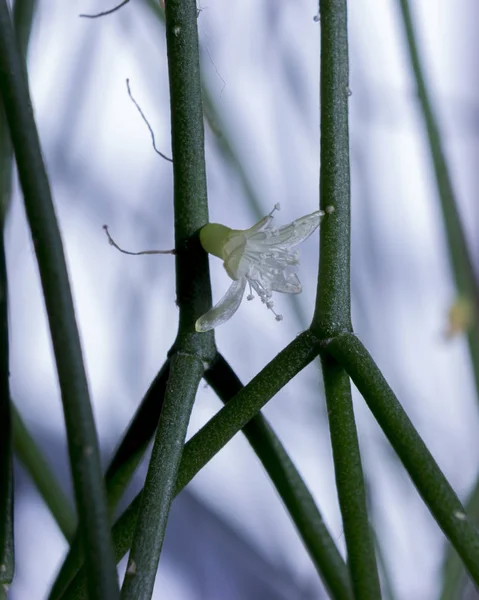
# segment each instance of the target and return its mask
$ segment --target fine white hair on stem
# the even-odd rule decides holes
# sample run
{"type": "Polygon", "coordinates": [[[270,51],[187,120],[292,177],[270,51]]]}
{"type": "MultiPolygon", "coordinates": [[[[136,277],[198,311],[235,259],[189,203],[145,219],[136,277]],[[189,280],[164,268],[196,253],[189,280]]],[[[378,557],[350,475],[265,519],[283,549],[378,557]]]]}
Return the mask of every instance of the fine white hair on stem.
{"type": "Polygon", "coordinates": [[[110,234],[109,230],[107,225],[103,225],[103,228],[107,236],[109,243],[119,251],[122,253],[135,256],[140,255],[166,254],[176,254],[175,249],[169,250],[146,250],[135,252],[128,251],[120,247],[114,240],[110,234]]]}
{"type": "Polygon", "coordinates": [[[109,15],[117,11],[127,4],[128,4],[130,0],[123,0],[121,3],[111,9],[95,14],[80,14],[79,17],[93,19],[98,18],[109,15]]]}
{"type": "Polygon", "coordinates": [[[173,160],[164,154],[158,149],[156,145],[155,136],[152,128],[149,122],[138,103],[133,96],[131,91],[129,79],[127,77],[126,82],[128,95],[140,114],[143,120],[147,126],[151,136],[153,148],[154,148],[155,152],[165,160],[169,162],[173,162],[173,160]]]}

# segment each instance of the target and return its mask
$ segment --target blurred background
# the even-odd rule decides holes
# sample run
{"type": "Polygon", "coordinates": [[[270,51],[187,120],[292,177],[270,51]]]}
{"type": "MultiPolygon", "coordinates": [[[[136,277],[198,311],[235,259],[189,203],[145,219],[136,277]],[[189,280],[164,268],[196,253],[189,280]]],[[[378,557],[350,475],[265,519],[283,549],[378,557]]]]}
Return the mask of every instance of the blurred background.
{"type": "MultiPolygon", "coordinates": [[[[79,19],[79,13],[95,13],[112,7],[112,0],[37,1],[28,55],[31,92],[68,263],[105,466],[147,388],[161,366],[176,333],[174,262],[172,256],[124,256],[109,246],[101,226],[106,223],[117,242],[130,250],[173,247],[172,166],[153,152],[149,132],[127,94],[126,79],[151,124],[160,150],[171,157],[165,32],[155,0],[133,0],[116,13],[98,20],[79,19]]],[[[350,134],[352,181],[352,280],[354,325],[461,499],[466,500],[479,475],[478,404],[465,335],[447,336],[450,309],[456,298],[436,186],[397,0],[359,0],[349,3],[350,61],[350,134]]],[[[284,224],[317,209],[319,172],[319,58],[320,24],[313,0],[203,1],[198,16],[205,93],[207,165],[210,219],[236,228],[248,228],[280,202],[276,223],[284,224]]],[[[197,477],[174,503],[155,596],[174,600],[319,599],[326,596],[310,560],[261,465],[240,434],[197,477]]],[[[414,0],[413,17],[463,221],[477,270],[479,246],[478,168],[479,96],[476,71],[478,6],[476,0],[414,0]]],[[[374,529],[377,535],[386,599],[428,600],[440,597],[446,541],[359,395],[355,391],[355,406],[374,529]]],[[[67,494],[72,497],[61,403],[34,253],[17,184],[6,228],[10,293],[12,395],[30,430],[50,461],[67,494]]],[[[345,547],[336,493],[320,366],[316,360],[266,406],[266,414],[310,488],[339,547],[345,547]]],[[[278,297],[276,305],[285,318],[278,324],[259,302],[244,303],[232,320],[217,330],[217,345],[245,384],[309,323],[313,313],[318,259],[317,232],[302,246],[301,277],[304,290],[300,298],[278,297]]],[[[16,576],[9,595],[12,600],[45,598],[68,547],[22,466],[16,463],[16,576]]],[[[190,436],[222,406],[210,389],[202,385],[192,414],[190,436]]],[[[230,284],[219,260],[210,258],[215,303],[230,284]]],[[[140,489],[147,465],[142,465],[127,499],[140,489]]],[[[466,586],[463,598],[479,597],[466,586]]]]}

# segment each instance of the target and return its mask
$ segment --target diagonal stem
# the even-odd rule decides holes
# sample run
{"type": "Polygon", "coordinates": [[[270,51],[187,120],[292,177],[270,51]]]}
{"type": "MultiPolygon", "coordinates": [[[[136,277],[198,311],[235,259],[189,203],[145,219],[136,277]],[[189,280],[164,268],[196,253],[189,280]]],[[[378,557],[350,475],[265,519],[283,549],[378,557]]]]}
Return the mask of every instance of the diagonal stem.
{"type": "Polygon", "coordinates": [[[29,224],[35,248],[46,306],[62,397],[76,501],[84,543],[89,549],[87,561],[91,599],[115,598],[119,597],[116,568],[111,544],[109,519],[99,457],[98,443],[91,405],[62,243],[31,105],[24,61],[19,50],[6,0],[0,0],[0,86],[12,141],[29,224]]]}
{"type": "MultiPolygon", "coordinates": [[[[286,384],[318,355],[318,343],[308,331],[300,335],[283,350],[203,427],[185,444],[174,495],[179,493],[196,475],[265,405],[286,384]]],[[[140,492],[114,525],[112,533],[115,547],[115,554],[118,561],[123,557],[130,547],[138,513],[141,496],[140,492]]],[[[84,573],[82,568],[62,596],[63,600],[84,597],[84,573]]],[[[75,566],[80,569],[81,560],[75,566]]]]}
{"type": "MultiPolygon", "coordinates": [[[[243,427],[243,432],[263,465],[290,515],[317,570],[332,598],[350,600],[352,596],[348,570],[310,492],[277,436],[262,414],[258,413],[254,418],[243,427]]],[[[216,359],[205,374],[205,379],[225,404],[244,388],[231,366],[219,353],[216,359]]]]}
{"type": "MultiPolygon", "coordinates": [[[[112,516],[118,504],[155,433],[163,405],[167,382],[169,377],[170,368],[168,359],[158,373],[147,391],[110,462],[105,478],[109,511],[112,516]]],[[[53,585],[48,600],[55,600],[61,597],[76,574],[83,559],[78,532],[71,545],[68,553],[53,585]]]]}
{"type": "Polygon", "coordinates": [[[434,517],[461,557],[475,582],[479,585],[479,533],[471,518],[466,514],[462,505],[412,424],[407,415],[368,352],[357,337],[352,334],[345,334],[330,341],[327,345],[327,352],[344,367],[352,379],[407,470],[417,489],[434,517]]]}

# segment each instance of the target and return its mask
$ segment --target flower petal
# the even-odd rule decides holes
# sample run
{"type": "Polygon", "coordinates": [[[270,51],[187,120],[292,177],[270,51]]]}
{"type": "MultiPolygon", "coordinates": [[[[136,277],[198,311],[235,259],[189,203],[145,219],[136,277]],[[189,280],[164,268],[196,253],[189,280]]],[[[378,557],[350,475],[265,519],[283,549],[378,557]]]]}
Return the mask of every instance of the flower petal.
{"type": "Polygon", "coordinates": [[[195,326],[196,331],[201,332],[205,332],[221,325],[231,318],[233,314],[237,311],[241,303],[243,297],[247,279],[243,276],[240,280],[234,281],[222,299],[211,309],[197,320],[195,326]]]}
{"type": "Polygon", "coordinates": [[[324,213],[323,211],[317,211],[309,215],[300,218],[291,223],[276,230],[269,230],[256,233],[248,238],[248,243],[264,247],[269,246],[276,246],[277,248],[285,250],[296,246],[306,240],[315,230],[319,226],[320,220],[324,213]]]}
{"type": "Polygon", "coordinates": [[[270,285],[272,291],[284,293],[298,294],[302,292],[302,286],[299,279],[295,273],[288,273],[283,271],[274,278],[270,285]]]}

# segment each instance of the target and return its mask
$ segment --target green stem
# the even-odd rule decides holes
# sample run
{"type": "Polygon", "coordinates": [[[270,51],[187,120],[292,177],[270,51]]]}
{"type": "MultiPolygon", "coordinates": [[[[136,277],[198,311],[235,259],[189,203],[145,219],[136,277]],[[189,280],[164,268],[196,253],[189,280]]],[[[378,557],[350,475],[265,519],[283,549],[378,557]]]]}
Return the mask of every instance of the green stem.
{"type": "MultiPolygon", "coordinates": [[[[286,347],[195,435],[185,444],[176,485],[175,496],[179,493],[195,476],[261,409],[277,392],[318,355],[318,346],[314,336],[305,331],[286,347]]],[[[115,524],[112,531],[117,561],[121,559],[129,549],[137,517],[141,494],[140,492],[115,524]]],[[[70,599],[84,597],[84,574],[82,569],[61,598],[70,599]]],[[[82,562],[81,558],[76,566],[79,570],[82,562]]]]}
{"type": "Polygon", "coordinates": [[[49,184],[43,161],[29,94],[25,65],[16,41],[6,0],[0,0],[0,86],[13,145],[29,224],[37,257],[58,373],[65,417],[75,495],[84,544],[89,550],[86,555],[91,599],[115,598],[119,596],[116,570],[111,543],[109,520],[99,457],[98,444],[69,283],[61,239],[52,201],[49,184]]]}
{"type": "Polygon", "coordinates": [[[415,77],[418,97],[427,133],[430,151],[433,164],[437,187],[448,244],[451,266],[457,289],[458,295],[466,300],[472,308],[474,315],[472,325],[468,331],[468,341],[478,401],[479,401],[479,290],[472,259],[468,247],[466,237],[459,213],[457,201],[443,147],[441,135],[423,70],[422,62],[419,53],[412,17],[408,0],[399,0],[399,4],[404,26],[412,69],[415,77]]]}
{"type": "Polygon", "coordinates": [[[198,387],[204,372],[203,363],[196,356],[177,354],[172,357],[164,404],[161,414],[147,476],[141,497],[138,516],[122,590],[122,598],[145,600],[152,596],[161,551],[163,544],[171,502],[174,496],[176,479],[190,416],[198,387]]]}
{"type": "MultiPolygon", "coordinates": [[[[313,562],[332,599],[351,600],[352,594],[348,570],[318,509],[310,492],[278,438],[262,414],[258,413],[251,421],[244,426],[243,432],[260,460],[284,503],[313,562]]],[[[217,358],[205,374],[205,379],[222,401],[226,404],[244,387],[226,360],[218,353],[217,358]]]]}
{"type": "Polygon", "coordinates": [[[284,349],[229,402],[192,437],[185,446],[177,482],[177,493],[190,481],[266,404],[277,393],[317,356],[318,351],[316,342],[309,332],[304,332],[297,337],[284,349]]]}
{"type": "MultiPolygon", "coordinates": [[[[0,98],[0,250],[1,254],[0,261],[0,583],[7,585],[12,581],[15,567],[14,546],[14,497],[12,440],[15,434],[12,425],[12,411],[9,388],[8,294],[5,241],[5,227],[6,217],[11,200],[12,167],[13,159],[12,146],[2,99],[0,98]]],[[[26,54],[32,20],[32,14],[25,10],[30,0],[15,0],[14,5],[16,31],[22,53],[26,54]]],[[[0,595],[6,597],[5,587],[0,584],[0,595]]]]}
{"type": "MultiPolygon", "coordinates": [[[[163,405],[167,382],[169,377],[169,360],[167,360],[153,381],[145,395],[111,461],[106,473],[105,478],[109,511],[112,516],[118,504],[155,433],[163,405]]],[[[82,551],[78,534],[75,538],[53,585],[48,600],[55,600],[61,597],[78,571],[78,566],[82,561],[82,551]]]]}
{"type": "Polygon", "coordinates": [[[75,513],[68,499],[64,493],[43,454],[26,427],[20,414],[14,403],[12,403],[13,440],[15,453],[24,466],[34,482],[38,490],[67,541],[71,542],[74,537],[77,525],[75,513]]]}
{"type": "Polygon", "coordinates": [[[318,274],[317,299],[311,330],[319,339],[326,339],[344,331],[352,331],[350,312],[350,178],[348,121],[349,77],[347,27],[347,11],[346,0],[321,0],[320,4],[321,26],[321,59],[320,82],[321,110],[320,114],[321,128],[320,153],[320,208],[324,211],[335,210],[331,214],[327,214],[321,223],[320,250],[320,266],[318,274]]]}
{"type": "Polygon", "coordinates": [[[323,375],[329,422],[337,489],[343,524],[349,565],[355,598],[367,600],[377,599],[381,597],[373,537],[368,517],[364,479],[361,462],[353,409],[349,376],[339,363],[327,356],[322,356],[323,375]]]}
{"type": "Polygon", "coordinates": [[[15,0],[13,6],[13,17],[16,36],[23,55],[26,60],[30,39],[31,31],[37,7],[37,0],[15,0]]]}
{"type": "MultiPolygon", "coordinates": [[[[9,338],[8,315],[8,289],[4,234],[4,221],[3,216],[0,220],[0,584],[11,582],[14,572],[14,550],[13,509],[14,505],[13,494],[13,465],[11,409],[9,386],[9,338]]],[[[8,181],[0,181],[0,202],[4,195],[4,189],[10,187],[8,181]]],[[[5,156],[0,156],[0,160],[10,158],[5,156]]]]}
{"type": "MultiPolygon", "coordinates": [[[[321,34],[321,58],[320,81],[321,108],[320,175],[320,208],[327,213],[321,224],[320,256],[315,310],[310,330],[320,340],[326,340],[352,329],[350,309],[350,191],[348,103],[349,97],[349,72],[346,0],[320,0],[321,34]]],[[[340,365],[330,357],[322,356],[322,362],[337,488],[348,554],[348,561],[355,598],[373,600],[381,596],[373,539],[368,517],[365,487],[348,375],[340,365]]]]}
{"type": "Polygon", "coordinates": [[[197,232],[208,222],[202,99],[201,95],[196,0],[168,0],[165,14],[172,125],[172,145],[174,180],[174,189],[177,303],[180,308],[178,334],[170,355],[171,371],[142,499],[121,597],[130,600],[151,598],[177,474],[190,415],[197,389],[204,371],[204,364],[215,358],[214,332],[200,333],[195,332],[195,321],[212,306],[207,255],[198,244],[197,232]]]}
{"type": "Polygon", "coordinates": [[[337,360],[346,370],[363,396],[371,411],[395,450],[427,506],[441,528],[461,557],[474,581],[479,585],[479,533],[471,518],[466,513],[458,498],[415,429],[404,410],[371,357],[358,338],[352,334],[344,334],[333,339],[327,345],[327,352],[337,360]]]}
{"type": "MultiPolygon", "coordinates": [[[[449,543],[442,569],[443,581],[443,585],[440,597],[440,600],[455,600],[463,597],[463,592],[467,579],[467,575],[465,571],[463,562],[458,555],[454,548],[449,543]]],[[[465,511],[476,525],[479,521],[479,480],[477,480],[475,485],[466,502],[465,511]]]]}

